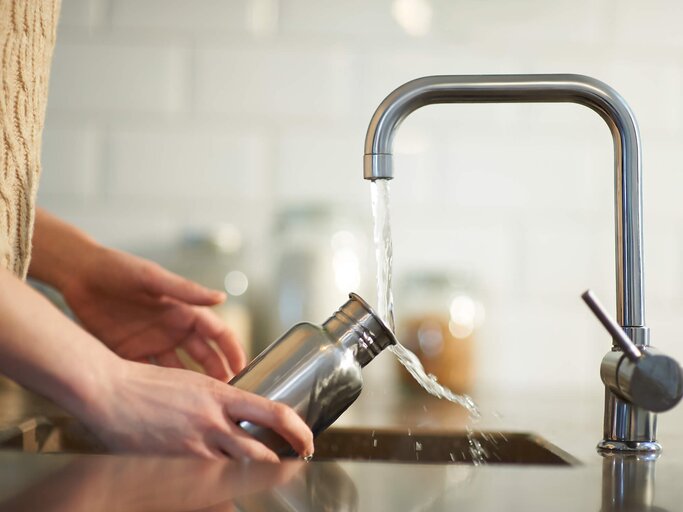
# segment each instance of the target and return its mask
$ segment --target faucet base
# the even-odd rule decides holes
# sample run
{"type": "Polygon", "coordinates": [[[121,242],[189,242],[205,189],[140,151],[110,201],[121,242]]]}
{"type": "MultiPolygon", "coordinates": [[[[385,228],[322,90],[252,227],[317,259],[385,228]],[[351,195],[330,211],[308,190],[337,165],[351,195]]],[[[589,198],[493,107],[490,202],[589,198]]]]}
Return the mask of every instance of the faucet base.
{"type": "Polygon", "coordinates": [[[607,439],[603,439],[597,446],[598,452],[603,453],[659,453],[662,449],[661,445],[655,441],[637,441],[633,442],[627,441],[616,441],[607,439]]]}
{"type": "Polygon", "coordinates": [[[656,453],[661,451],[661,446],[656,440],[657,415],[627,402],[612,392],[609,388],[605,386],[605,402],[604,435],[603,439],[597,446],[598,451],[602,453],[610,452],[623,453],[656,453]]]}

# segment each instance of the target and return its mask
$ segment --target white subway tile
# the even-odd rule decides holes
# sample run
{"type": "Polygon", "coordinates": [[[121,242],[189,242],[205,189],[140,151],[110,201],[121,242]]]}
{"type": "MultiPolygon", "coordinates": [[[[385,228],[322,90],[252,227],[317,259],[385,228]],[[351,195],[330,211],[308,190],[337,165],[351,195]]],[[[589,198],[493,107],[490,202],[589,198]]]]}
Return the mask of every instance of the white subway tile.
{"type": "Polygon", "coordinates": [[[113,196],[130,196],[156,198],[172,198],[179,201],[178,209],[185,207],[182,200],[192,200],[200,198],[223,198],[227,200],[237,197],[260,198],[263,190],[265,166],[265,142],[256,134],[235,131],[225,132],[197,129],[184,129],[173,131],[149,131],[117,130],[112,133],[110,150],[111,158],[108,193],[113,196]]]}
{"type": "Polygon", "coordinates": [[[660,142],[653,139],[652,143],[643,145],[643,193],[645,224],[647,230],[651,219],[659,219],[658,222],[670,222],[681,219],[683,215],[683,205],[680,200],[681,196],[680,192],[683,186],[683,165],[680,160],[680,151],[677,140],[672,143],[660,142]]]}
{"type": "Polygon", "coordinates": [[[683,275],[681,271],[681,263],[683,259],[683,252],[681,248],[678,225],[661,217],[652,219],[646,224],[644,235],[645,290],[647,297],[660,303],[672,302],[683,299],[683,275]]]}
{"type": "Polygon", "coordinates": [[[602,334],[601,328],[577,296],[573,298],[551,301],[532,301],[514,300],[492,306],[487,315],[486,336],[480,340],[478,373],[483,384],[516,388],[528,388],[541,387],[550,389],[568,387],[576,388],[599,383],[598,367],[603,355],[610,349],[609,337],[602,334]],[[567,357],[567,347],[572,347],[571,357],[567,357]]]}
{"type": "Polygon", "coordinates": [[[339,118],[347,115],[353,109],[352,98],[354,79],[352,60],[345,50],[336,48],[284,47],[267,47],[207,46],[198,49],[198,61],[196,77],[197,103],[199,111],[212,113],[249,114],[282,118],[286,116],[297,117],[328,117],[339,118]]]}
{"type": "Polygon", "coordinates": [[[608,219],[595,219],[591,222],[583,222],[548,213],[535,222],[527,224],[524,238],[525,250],[523,258],[524,265],[523,288],[527,296],[540,298],[577,296],[587,288],[608,289],[614,282],[614,272],[606,270],[612,268],[614,255],[613,231],[608,219]]]}
{"type": "Polygon", "coordinates": [[[96,194],[100,170],[100,137],[91,126],[61,126],[56,123],[48,122],[43,134],[41,159],[42,169],[39,190],[40,201],[47,200],[52,202],[65,201],[83,201],[96,194]]]}
{"type": "Polygon", "coordinates": [[[680,312],[683,306],[681,300],[673,302],[672,301],[662,302],[648,301],[646,313],[646,322],[651,331],[651,344],[668,355],[675,358],[680,363],[683,359],[683,344],[680,343],[680,312]]]}
{"type": "Polygon", "coordinates": [[[113,28],[161,29],[193,31],[199,34],[208,30],[243,33],[246,31],[249,0],[117,0],[111,3],[113,28]]]}
{"type": "Polygon", "coordinates": [[[132,206],[129,202],[123,203],[107,203],[102,201],[81,205],[67,204],[55,205],[50,211],[66,221],[76,226],[87,233],[99,242],[109,246],[127,250],[134,250],[153,247],[161,241],[167,240],[177,235],[178,230],[177,221],[165,211],[158,208],[139,208],[132,206]]]}
{"type": "MultiPolygon", "coordinates": [[[[62,218],[78,226],[104,244],[140,253],[152,249],[169,248],[189,231],[195,232],[227,223],[235,225],[241,232],[247,254],[259,261],[267,260],[271,253],[264,253],[254,254],[253,242],[270,236],[269,224],[271,211],[267,208],[253,208],[254,200],[247,198],[229,198],[211,197],[199,198],[188,196],[183,202],[176,197],[163,198],[146,196],[123,196],[111,197],[85,204],[78,204],[63,202],[50,210],[62,218]]],[[[252,268],[263,271],[263,264],[252,268]]]]}
{"type": "Polygon", "coordinates": [[[649,55],[644,58],[627,58],[621,55],[613,59],[607,69],[610,83],[628,102],[638,120],[644,141],[653,140],[680,130],[683,111],[683,100],[680,95],[683,90],[683,76],[677,54],[665,54],[656,56],[649,55]]]}
{"type": "Polygon", "coordinates": [[[654,49],[659,47],[678,48],[683,47],[683,33],[680,29],[680,20],[683,15],[683,5],[675,0],[653,0],[645,3],[637,0],[621,0],[617,8],[613,10],[614,24],[614,43],[618,45],[626,45],[635,47],[644,46],[654,49]]]}
{"type": "Polygon", "coordinates": [[[392,228],[394,243],[394,261],[398,283],[401,275],[412,270],[427,269],[441,269],[470,275],[480,288],[481,293],[499,297],[509,294],[515,289],[519,271],[519,261],[515,233],[502,222],[498,225],[490,223],[483,224],[474,219],[451,217],[440,204],[425,205],[420,208],[415,205],[406,206],[395,202],[392,211],[392,228]]]}
{"type": "Polygon", "coordinates": [[[181,47],[170,45],[135,45],[123,40],[119,44],[91,42],[80,44],[66,42],[57,46],[52,67],[49,104],[52,109],[81,112],[94,111],[177,112],[183,108],[186,93],[187,51],[181,47]]]}
{"type": "Polygon", "coordinates": [[[275,182],[275,196],[278,202],[285,203],[302,202],[349,202],[366,204],[369,209],[370,194],[369,183],[362,179],[362,164],[363,160],[362,139],[324,127],[317,129],[293,128],[286,130],[279,139],[276,159],[275,182]]]}
{"type": "Polygon", "coordinates": [[[608,6],[606,1],[598,0],[561,1],[549,2],[542,0],[524,0],[512,2],[481,2],[474,0],[455,2],[448,0],[435,0],[433,3],[435,28],[438,33],[477,44],[484,42],[498,46],[503,45],[517,49],[519,45],[531,42],[545,44],[557,42],[574,43],[590,43],[602,41],[607,18],[602,12],[608,6]]]}
{"type": "Polygon", "coordinates": [[[106,14],[106,5],[105,0],[66,0],[61,3],[61,8],[59,20],[59,28],[61,33],[65,29],[69,29],[74,28],[91,30],[101,25],[104,21],[106,14]]]}
{"type": "MultiPolygon", "coordinates": [[[[514,211],[580,211],[594,206],[598,201],[591,186],[594,171],[590,153],[576,144],[568,144],[564,138],[521,134],[488,138],[479,136],[454,140],[446,151],[444,163],[440,165],[442,189],[451,191],[451,198],[458,206],[481,209],[493,209],[510,213],[514,211]]],[[[611,174],[610,166],[604,172],[611,174]]]]}
{"type": "Polygon", "coordinates": [[[280,12],[283,33],[290,34],[316,36],[333,36],[351,38],[360,37],[369,39],[381,37],[403,35],[402,31],[392,15],[392,0],[377,0],[370,2],[362,0],[348,0],[341,2],[330,0],[311,1],[307,0],[287,0],[282,2],[280,12]]]}

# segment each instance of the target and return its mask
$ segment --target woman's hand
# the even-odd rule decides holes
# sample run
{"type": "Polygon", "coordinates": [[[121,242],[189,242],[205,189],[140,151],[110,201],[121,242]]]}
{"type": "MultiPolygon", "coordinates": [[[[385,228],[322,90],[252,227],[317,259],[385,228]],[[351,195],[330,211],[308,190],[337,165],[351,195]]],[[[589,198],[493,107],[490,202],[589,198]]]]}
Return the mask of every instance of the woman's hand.
{"type": "Polygon", "coordinates": [[[225,300],[224,294],[210,290],[167,271],[147,260],[103,247],[79,230],[61,221],[42,210],[38,210],[33,241],[33,255],[29,271],[32,276],[52,285],[60,291],[84,327],[119,355],[127,359],[146,362],[153,360],[164,366],[183,368],[175,350],[181,347],[212,376],[226,381],[245,366],[245,355],[233,332],[208,308],[225,300]]]}
{"type": "Polygon", "coordinates": [[[275,454],[237,426],[238,421],[245,420],[276,430],[302,456],[313,452],[312,433],[301,418],[291,409],[286,406],[246,392],[207,376],[189,371],[142,364],[120,358],[92,336],[67,318],[43,297],[4,268],[0,268],[0,360],[0,372],[32,390],[50,398],[78,418],[111,449],[122,451],[139,451],[166,454],[192,454],[213,458],[221,456],[244,457],[266,460],[276,460],[275,454]]]}
{"type": "Polygon", "coordinates": [[[221,302],[226,298],[222,293],[210,290],[165,270],[152,262],[118,251],[100,247],[94,249],[77,273],[61,290],[67,302],[85,328],[123,358],[138,361],[147,361],[152,358],[162,366],[184,368],[176,353],[176,348],[182,348],[213,377],[225,381],[241,370],[246,362],[243,350],[232,331],[207,307],[221,302]]]}
{"type": "Polygon", "coordinates": [[[164,368],[120,360],[120,364],[110,380],[102,383],[100,399],[84,408],[80,416],[95,434],[113,451],[173,454],[192,454],[208,458],[234,457],[278,462],[276,454],[259,442],[238,426],[237,421],[246,420],[270,428],[287,440],[296,452],[305,457],[313,453],[313,437],[310,430],[299,416],[287,406],[238,389],[197,373],[175,369],[164,368]]]}

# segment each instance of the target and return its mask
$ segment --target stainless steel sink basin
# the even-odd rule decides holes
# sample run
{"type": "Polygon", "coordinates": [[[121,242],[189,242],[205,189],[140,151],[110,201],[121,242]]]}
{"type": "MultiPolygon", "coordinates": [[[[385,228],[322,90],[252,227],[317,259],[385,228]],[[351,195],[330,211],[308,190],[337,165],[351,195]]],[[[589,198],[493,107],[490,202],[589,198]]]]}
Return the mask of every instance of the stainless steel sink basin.
{"type": "MultiPolygon", "coordinates": [[[[570,465],[580,463],[577,459],[537,435],[529,433],[475,432],[468,438],[467,432],[422,430],[356,428],[331,428],[318,436],[315,442],[315,460],[350,460],[413,463],[472,463],[554,465],[570,465]],[[481,460],[473,460],[473,444],[480,447],[481,460]]],[[[44,453],[102,453],[107,452],[93,436],[74,420],[66,419],[57,421],[38,418],[27,421],[11,431],[0,432],[0,449],[10,449],[44,453]]]]}
{"type": "Polygon", "coordinates": [[[529,433],[475,432],[468,438],[467,432],[454,432],[423,430],[376,430],[364,428],[331,428],[320,435],[315,442],[315,460],[336,460],[340,459],[413,463],[471,463],[478,462],[499,464],[568,465],[579,464],[578,460],[554,445],[537,435],[529,433]],[[480,460],[475,461],[473,454],[477,450],[481,455],[480,460]],[[472,449],[480,446],[479,450],[472,449]]]}

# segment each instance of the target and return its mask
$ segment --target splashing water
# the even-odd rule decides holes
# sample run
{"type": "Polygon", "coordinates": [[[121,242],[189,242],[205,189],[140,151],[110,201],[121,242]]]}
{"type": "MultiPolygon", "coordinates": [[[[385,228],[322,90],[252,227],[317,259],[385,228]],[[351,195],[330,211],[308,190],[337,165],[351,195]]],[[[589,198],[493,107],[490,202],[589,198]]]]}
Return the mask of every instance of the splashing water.
{"type": "Polygon", "coordinates": [[[486,449],[482,445],[481,443],[475,436],[474,430],[468,425],[467,430],[468,448],[472,461],[474,465],[480,465],[485,463],[489,455],[486,449]]]}
{"type": "MultiPolygon", "coordinates": [[[[390,217],[390,185],[389,180],[376,180],[371,183],[371,198],[374,223],[374,239],[376,250],[377,272],[377,310],[378,314],[394,332],[395,328],[392,282],[393,250],[390,217]]],[[[437,398],[444,399],[462,406],[467,410],[472,420],[478,420],[480,416],[479,409],[469,396],[457,394],[439,383],[434,375],[427,374],[422,364],[415,354],[399,343],[391,346],[390,350],[396,355],[399,361],[419,384],[429,393],[437,398]]],[[[470,446],[470,453],[475,463],[482,463],[486,453],[473,435],[473,431],[468,426],[468,438],[470,446]]]]}
{"type": "MultiPolygon", "coordinates": [[[[378,314],[394,332],[395,330],[394,309],[392,287],[393,248],[390,220],[390,195],[389,180],[374,180],[371,185],[371,192],[374,223],[374,241],[376,247],[378,314]]],[[[464,407],[473,419],[480,417],[479,409],[468,395],[459,395],[438,383],[434,375],[426,373],[417,355],[399,343],[390,347],[401,363],[423,388],[429,393],[438,398],[448,400],[464,407]]]]}
{"type": "Polygon", "coordinates": [[[456,394],[448,388],[438,383],[436,377],[432,374],[427,374],[421,362],[414,353],[400,344],[389,347],[397,357],[399,361],[411,375],[421,386],[426,391],[437,398],[444,399],[457,404],[465,408],[473,419],[478,419],[480,415],[479,409],[474,402],[469,396],[456,394]]]}

